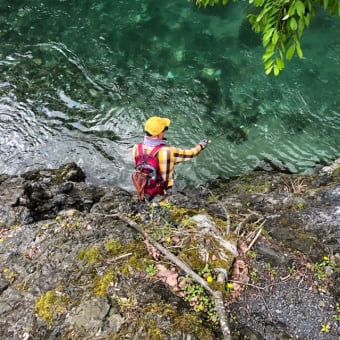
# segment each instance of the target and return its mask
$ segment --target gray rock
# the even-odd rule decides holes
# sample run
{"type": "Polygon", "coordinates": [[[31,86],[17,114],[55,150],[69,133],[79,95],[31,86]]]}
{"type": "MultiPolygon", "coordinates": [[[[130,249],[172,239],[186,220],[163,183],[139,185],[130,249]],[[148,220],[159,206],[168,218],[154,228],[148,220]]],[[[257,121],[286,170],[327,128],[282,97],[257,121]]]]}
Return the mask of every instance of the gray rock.
{"type": "MultiPolygon", "coordinates": [[[[112,337],[149,339],[160,334],[165,339],[219,339],[221,335],[215,326],[197,316],[186,303],[160,282],[154,282],[147,277],[144,267],[151,259],[144,246],[137,238],[136,232],[114,216],[117,212],[139,216],[147,224],[152,225],[155,218],[166,223],[171,223],[171,215],[161,207],[155,208],[151,219],[148,205],[135,200],[134,195],[120,188],[100,188],[85,183],[85,175],[74,163],[55,170],[39,170],[30,172],[19,177],[0,174],[0,339],[99,339],[112,337]]],[[[174,193],[168,201],[188,211],[203,209],[211,216],[226,220],[226,209],[232,217],[242,217],[252,211],[262,214],[266,221],[263,234],[253,249],[257,256],[247,258],[249,270],[253,270],[252,284],[233,300],[226,297],[225,302],[234,317],[231,321],[233,332],[252,339],[337,339],[340,334],[339,322],[333,316],[339,316],[336,305],[339,301],[340,207],[340,188],[337,170],[332,169],[332,174],[298,176],[286,174],[257,172],[241,178],[215,182],[205,188],[174,193]],[[336,266],[324,265],[325,280],[319,281],[312,266],[320,263],[325,255],[334,256],[336,266]],[[319,332],[324,324],[330,325],[329,332],[319,332]],[[210,200],[212,192],[217,200],[210,200]]],[[[232,220],[232,229],[238,224],[232,220]]]]}

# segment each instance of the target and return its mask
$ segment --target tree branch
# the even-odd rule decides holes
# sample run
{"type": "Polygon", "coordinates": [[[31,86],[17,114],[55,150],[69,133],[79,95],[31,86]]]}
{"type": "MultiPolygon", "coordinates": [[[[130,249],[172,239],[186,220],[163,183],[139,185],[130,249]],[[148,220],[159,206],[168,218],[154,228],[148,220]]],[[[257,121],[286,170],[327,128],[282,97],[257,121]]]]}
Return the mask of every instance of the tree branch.
{"type": "Polygon", "coordinates": [[[219,317],[221,330],[223,334],[223,340],[231,340],[231,335],[229,325],[227,320],[225,308],[224,307],[223,296],[221,292],[212,290],[206,281],[200,276],[193,271],[188,264],[181,260],[156,241],[139,226],[135,221],[128,217],[120,213],[111,216],[117,217],[128,224],[129,226],[133,228],[147,240],[151,244],[157,249],[173,263],[189,275],[193,280],[199,284],[208,292],[209,292],[214,299],[215,305],[215,310],[219,317]]]}

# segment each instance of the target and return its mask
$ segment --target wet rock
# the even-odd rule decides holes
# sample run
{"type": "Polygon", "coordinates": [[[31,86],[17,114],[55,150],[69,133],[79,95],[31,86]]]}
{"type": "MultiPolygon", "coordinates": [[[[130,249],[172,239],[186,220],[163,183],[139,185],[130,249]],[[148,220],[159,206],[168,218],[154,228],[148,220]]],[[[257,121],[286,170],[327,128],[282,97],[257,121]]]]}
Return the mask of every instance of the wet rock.
{"type": "Polygon", "coordinates": [[[22,175],[25,180],[47,184],[54,185],[61,184],[69,181],[72,182],[84,182],[86,178],[84,171],[74,163],[68,163],[58,169],[54,169],[50,170],[51,169],[33,170],[28,172],[22,175]]]}
{"type": "Polygon", "coordinates": [[[278,160],[274,161],[270,159],[266,159],[266,158],[262,160],[261,160],[254,170],[257,171],[277,172],[290,174],[293,173],[291,169],[285,164],[278,160]]]}
{"type": "Polygon", "coordinates": [[[25,203],[24,194],[24,181],[22,178],[18,177],[1,176],[0,187],[0,226],[4,227],[24,223],[27,218],[29,211],[25,206],[20,204],[25,203]]]}
{"type": "Polygon", "coordinates": [[[62,210],[74,208],[80,211],[88,211],[106,192],[104,188],[100,188],[84,183],[85,176],[81,169],[72,163],[55,170],[40,170],[28,172],[20,177],[8,177],[3,179],[0,185],[0,225],[7,226],[24,223],[30,223],[45,219],[53,218],[62,210]]]}
{"type": "Polygon", "coordinates": [[[1,279],[0,280],[0,296],[2,292],[6,290],[9,286],[9,282],[7,280],[1,279]]]}
{"type": "Polygon", "coordinates": [[[331,164],[320,169],[320,173],[331,175],[334,173],[334,175],[336,171],[339,170],[340,166],[340,158],[338,158],[331,164]]]}
{"type": "Polygon", "coordinates": [[[119,211],[128,213],[131,211],[133,204],[137,204],[134,202],[130,193],[120,188],[111,188],[107,190],[105,194],[97,203],[92,206],[91,211],[93,213],[113,214],[119,211]]]}

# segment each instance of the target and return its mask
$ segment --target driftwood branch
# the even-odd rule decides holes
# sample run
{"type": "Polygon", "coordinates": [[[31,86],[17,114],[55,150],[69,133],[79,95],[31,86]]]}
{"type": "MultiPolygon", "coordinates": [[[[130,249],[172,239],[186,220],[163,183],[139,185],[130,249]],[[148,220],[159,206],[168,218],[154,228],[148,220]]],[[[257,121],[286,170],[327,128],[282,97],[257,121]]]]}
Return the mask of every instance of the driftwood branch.
{"type": "Polygon", "coordinates": [[[235,232],[236,235],[239,236],[240,232],[245,225],[255,216],[251,213],[252,214],[249,214],[239,223],[234,232],[235,232]]]}
{"type": "Polygon", "coordinates": [[[266,220],[264,220],[261,224],[259,229],[257,233],[251,242],[248,246],[244,253],[248,252],[252,247],[255,243],[259,237],[263,229],[263,225],[265,224],[266,220]]]}
{"type": "Polygon", "coordinates": [[[231,226],[230,216],[228,211],[224,204],[221,202],[219,202],[220,207],[221,207],[225,214],[227,220],[226,233],[228,235],[230,234],[230,230],[231,226]]]}
{"type": "Polygon", "coordinates": [[[157,249],[173,263],[189,275],[193,280],[199,284],[208,292],[209,292],[214,299],[215,305],[215,310],[219,317],[221,330],[222,331],[224,340],[231,340],[231,335],[229,325],[227,319],[223,301],[223,297],[221,292],[212,290],[206,281],[192,270],[188,264],[181,260],[156,241],[139,226],[135,221],[128,217],[120,213],[110,216],[117,217],[128,224],[129,226],[133,228],[147,240],[151,244],[157,249]]]}

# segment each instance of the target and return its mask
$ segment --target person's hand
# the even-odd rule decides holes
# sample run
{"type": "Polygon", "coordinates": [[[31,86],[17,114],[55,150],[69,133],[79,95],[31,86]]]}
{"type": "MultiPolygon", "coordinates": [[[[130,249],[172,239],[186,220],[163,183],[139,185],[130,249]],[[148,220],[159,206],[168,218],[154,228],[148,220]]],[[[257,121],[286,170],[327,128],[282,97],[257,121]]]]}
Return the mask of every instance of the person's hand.
{"type": "Polygon", "coordinates": [[[206,148],[209,143],[209,140],[205,138],[203,139],[199,142],[199,144],[202,148],[202,150],[206,148]]]}

